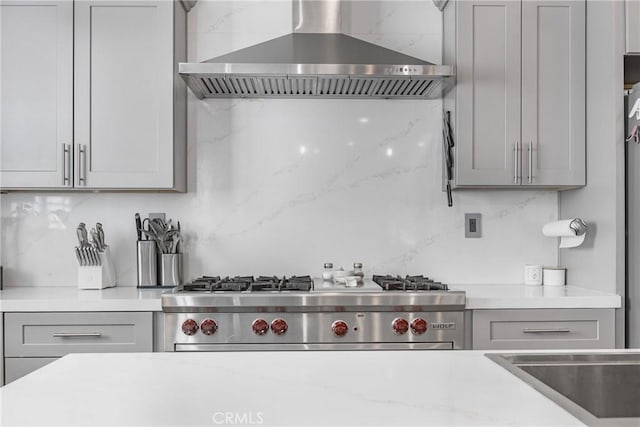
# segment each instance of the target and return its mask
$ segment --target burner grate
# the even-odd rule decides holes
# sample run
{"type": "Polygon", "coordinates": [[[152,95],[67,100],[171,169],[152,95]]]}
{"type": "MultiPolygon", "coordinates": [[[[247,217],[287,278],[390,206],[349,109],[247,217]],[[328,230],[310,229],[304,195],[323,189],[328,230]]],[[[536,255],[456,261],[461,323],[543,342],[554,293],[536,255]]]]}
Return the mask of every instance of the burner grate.
{"type": "Polygon", "coordinates": [[[205,276],[198,278],[187,284],[180,286],[176,291],[207,292],[266,292],[271,291],[275,292],[286,291],[309,291],[313,289],[313,279],[308,276],[295,276],[278,278],[277,276],[259,276],[255,278],[252,276],[234,276],[236,277],[205,276]]]}
{"type": "Polygon", "coordinates": [[[399,276],[383,275],[374,275],[372,280],[376,283],[385,291],[444,291],[448,290],[448,286],[440,282],[436,282],[429,278],[422,275],[416,276],[406,276],[404,279],[399,276]]]}

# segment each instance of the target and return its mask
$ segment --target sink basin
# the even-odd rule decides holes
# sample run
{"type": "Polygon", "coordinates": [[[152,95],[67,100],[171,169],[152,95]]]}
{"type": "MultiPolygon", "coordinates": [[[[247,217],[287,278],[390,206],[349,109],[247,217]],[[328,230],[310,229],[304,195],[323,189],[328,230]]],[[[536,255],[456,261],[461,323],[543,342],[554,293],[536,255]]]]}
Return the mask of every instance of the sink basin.
{"type": "Polygon", "coordinates": [[[628,426],[640,426],[640,352],[627,352],[625,353],[573,353],[521,354],[493,353],[486,356],[505,368],[571,413],[587,425],[628,426]]]}

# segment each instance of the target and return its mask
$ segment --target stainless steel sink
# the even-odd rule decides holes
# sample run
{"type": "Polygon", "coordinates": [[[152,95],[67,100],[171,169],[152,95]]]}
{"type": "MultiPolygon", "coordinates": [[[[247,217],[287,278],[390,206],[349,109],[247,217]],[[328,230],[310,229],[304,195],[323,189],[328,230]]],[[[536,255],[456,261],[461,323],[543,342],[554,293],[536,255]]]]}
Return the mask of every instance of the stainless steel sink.
{"type": "Polygon", "coordinates": [[[640,352],[628,352],[626,353],[573,353],[521,354],[491,353],[486,356],[505,368],[571,413],[587,425],[600,426],[640,426],[640,352]]]}

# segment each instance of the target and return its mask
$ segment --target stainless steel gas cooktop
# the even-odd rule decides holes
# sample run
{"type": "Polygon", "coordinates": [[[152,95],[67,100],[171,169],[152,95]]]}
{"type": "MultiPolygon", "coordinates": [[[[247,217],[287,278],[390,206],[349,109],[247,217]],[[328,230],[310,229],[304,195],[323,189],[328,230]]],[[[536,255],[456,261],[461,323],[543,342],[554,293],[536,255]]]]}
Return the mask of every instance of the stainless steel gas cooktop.
{"type": "Polygon", "coordinates": [[[362,280],[355,287],[306,276],[203,276],[162,295],[162,306],[165,313],[165,350],[172,351],[285,350],[432,349],[463,349],[465,292],[449,290],[447,285],[422,276],[404,276],[378,275],[362,280]]]}

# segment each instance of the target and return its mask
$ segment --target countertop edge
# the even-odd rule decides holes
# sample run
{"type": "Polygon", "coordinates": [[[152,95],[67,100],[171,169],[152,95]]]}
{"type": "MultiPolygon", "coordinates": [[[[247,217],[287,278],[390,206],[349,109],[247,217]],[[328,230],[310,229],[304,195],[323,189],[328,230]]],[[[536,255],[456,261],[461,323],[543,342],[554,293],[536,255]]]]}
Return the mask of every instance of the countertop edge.
{"type": "MultiPolygon", "coordinates": [[[[160,294],[165,290],[146,289],[140,290],[134,287],[120,287],[103,290],[88,290],[80,291],[73,287],[39,286],[41,287],[9,287],[0,292],[0,312],[65,312],[84,311],[88,312],[109,311],[147,311],[158,312],[162,311],[160,294]]],[[[451,289],[467,291],[466,310],[515,309],[616,309],[622,307],[622,296],[573,286],[550,290],[540,288],[528,289],[521,285],[453,285],[451,289]]]]}

